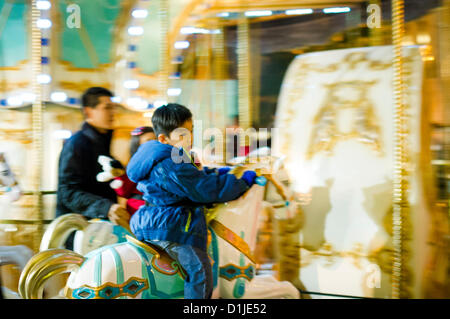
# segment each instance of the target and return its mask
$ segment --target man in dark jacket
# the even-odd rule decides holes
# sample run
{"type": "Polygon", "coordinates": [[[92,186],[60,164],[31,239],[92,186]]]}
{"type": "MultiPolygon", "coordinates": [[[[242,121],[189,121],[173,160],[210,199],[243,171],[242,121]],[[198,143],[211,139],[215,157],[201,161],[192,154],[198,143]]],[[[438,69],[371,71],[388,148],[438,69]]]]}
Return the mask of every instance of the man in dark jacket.
{"type": "MultiPolygon", "coordinates": [[[[110,186],[108,182],[97,182],[96,175],[102,171],[102,167],[98,162],[98,157],[102,155],[112,157],[110,153],[110,146],[113,130],[114,113],[115,105],[111,100],[112,94],[109,90],[98,87],[94,87],[87,90],[82,96],[82,103],[85,120],[81,129],[66,141],[60,154],[56,213],[56,217],[70,213],[79,213],[90,219],[94,218],[107,219],[122,226],[128,227],[129,216],[128,212],[117,204],[117,197],[115,192],[110,186]]],[[[71,246],[69,238],[68,249],[71,246]]]]}

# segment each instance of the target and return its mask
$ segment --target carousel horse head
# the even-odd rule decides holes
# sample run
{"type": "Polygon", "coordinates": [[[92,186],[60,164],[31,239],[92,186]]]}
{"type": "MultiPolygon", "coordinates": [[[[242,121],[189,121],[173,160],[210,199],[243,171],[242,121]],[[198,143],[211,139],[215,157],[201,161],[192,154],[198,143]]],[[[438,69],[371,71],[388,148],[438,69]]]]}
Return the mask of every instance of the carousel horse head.
{"type": "MultiPolygon", "coordinates": [[[[54,275],[66,272],[71,272],[65,288],[66,297],[72,299],[112,299],[135,298],[143,299],[156,298],[183,298],[185,273],[179,264],[156,246],[141,242],[131,236],[127,236],[127,241],[104,246],[94,250],[85,255],[63,249],[49,249],[42,251],[32,258],[22,273],[19,283],[19,291],[22,297],[29,299],[42,298],[42,288],[48,278],[54,275]]],[[[241,197],[228,203],[218,204],[206,213],[206,218],[209,222],[208,229],[208,252],[212,266],[215,294],[223,298],[236,298],[273,296],[274,291],[287,298],[298,298],[298,291],[287,283],[277,286],[277,281],[271,281],[270,286],[264,285],[255,273],[255,260],[253,256],[256,240],[258,215],[261,209],[267,180],[260,176],[255,184],[241,197]]],[[[236,168],[233,173],[239,175],[244,171],[236,168]]]]}
{"type": "Polygon", "coordinates": [[[42,238],[40,246],[40,251],[62,247],[69,236],[74,231],[76,231],[74,239],[74,251],[82,255],[84,255],[95,249],[108,245],[127,241],[125,236],[133,236],[130,231],[121,226],[113,224],[112,222],[98,219],[93,219],[88,221],[85,217],[79,214],[65,214],[52,221],[47,228],[42,238]]]}
{"type": "Polygon", "coordinates": [[[18,184],[12,171],[9,166],[3,153],[0,151],[0,194],[4,194],[7,195],[10,201],[15,201],[19,199],[21,195],[21,190],[18,184]]]}

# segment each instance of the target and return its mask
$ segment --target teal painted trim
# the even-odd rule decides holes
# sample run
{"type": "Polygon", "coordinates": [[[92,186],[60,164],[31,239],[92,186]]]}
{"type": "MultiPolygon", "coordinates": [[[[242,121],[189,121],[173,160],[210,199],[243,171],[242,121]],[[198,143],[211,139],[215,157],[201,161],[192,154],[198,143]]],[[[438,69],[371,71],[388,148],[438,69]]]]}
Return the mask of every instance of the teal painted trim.
{"type": "Polygon", "coordinates": [[[75,299],[91,299],[95,298],[95,293],[93,289],[85,287],[81,287],[76,289],[72,292],[72,297],[75,299]]]}
{"type": "MultiPolygon", "coordinates": [[[[236,283],[233,290],[233,296],[237,299],[239,299],[243,297],[245,293],[245,288],[246,282],[245,284],[245,279],[241,278],[236,279],[236,283]]],[[[240,257],[240,266],[243,267],[245,266],[245,259],[244,254],[241,254],[240,257]]],[[[245,236],[245,232],[243,231],[242,230],[240,235],[243,240],[245,236]]]]}
{"type": "MultiPolygon", "coordinates": [[[[150,280],[148,275],[146,262],[149,260],[145,257],[145,252],[141,252],[142,248],[132,244],[133,243],[128,242],[128,243],[142,259],[141,265],[141,269],[142,275],[147,282],[150,283],[150,280]]],[[[142,292],[142,299],[154,299],[150,293],[148,288],[142,292]]]]}
{"type": "Polygon", "coordinates": [[[129,243],[141,257],[145,262],[142,263],[142,270],[144,278],[148,280],[150,288],[151,295],[147,296],[150,297],[144,299],[156,299],[151,297],[155,297],[163,299],[172,299],[179,298],[184,296],[184,290],[177,292],[173,294],[168,294],[158,290],[156,286],[156,282],[153,273],[153,267],[151,266],[151,262],[148,258],[145,252],[142,252],[140,248],[136,246],[131,243],[129,243]]]}
{"type": "Polygon", "coordinates": [[[240,278],[238,278],[234,287],[233,292],[233,296],[237,299],[238,299],[242,298],[245,293],[245,284],[244,279],[240,278]]]}
{"type": "Polygon", "coordinates": [[[208,227],[211,233],[211,237],[212,237],[209,251],[209,255],[211,256],[214,261],[214,263],[212,267],[213,277],[213,288],[217,287],[218,283],[219,273],[219,258],[218,243],[217,236],[214,231],[211,227],[208,227]]]}
{"type": "Polygon", "coordinates": [[[118,225],[114,225],[113,228],[113,233],[118,239],[118,243],[126,242],[126,235],[130,236],[134,238],[135,236],[128,231],[124,228],[123,227],[118,225]]]}
{"type": "MultiPolygon", "coordinates": [[[[246,280],[252,280],[254,277],[254,268],[252,264],[250,264],[245,268],[243,269],[239,268],[235,265],[231,264],[226,267],[220,267],[220,276],[228,279],[231,280],[235,279],[242,275],[246,275],[249,279],[246,280]]],[[[245,279],[247,278],[242,278],[245,279]]]]}
{"type": "MultiPolygon", "coordinates": [[[[110,250],[114,258],[114,260],[116,267],[116,272],[117,278],[116,276],[117,284],[122,284],[124,281],[124,273],[122,261],[120,256],[116,249],[113,247],[111,247],[110,250]]],[[[121,299],[128,299],[124,296],[122,296],[118,298],[121,299]]]]}
{"type": "Polygon", "coordinates": [[[97,287],[100,286],[101,286],[102,282],[101,276],[102,272],[102,251],[95,256],[94,265],[94,281],[97,287]]]}

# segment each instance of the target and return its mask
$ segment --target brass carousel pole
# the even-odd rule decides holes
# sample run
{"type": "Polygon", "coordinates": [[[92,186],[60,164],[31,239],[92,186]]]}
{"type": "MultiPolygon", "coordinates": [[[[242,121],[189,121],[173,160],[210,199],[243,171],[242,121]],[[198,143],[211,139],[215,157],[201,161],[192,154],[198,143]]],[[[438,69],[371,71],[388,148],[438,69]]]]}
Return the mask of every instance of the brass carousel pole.
{"type": "MultiPolygon", "coordinates": [[[[242,12],[241,15],[242,15],[237,28],[237,36],[238,74],[238,103],[239,123],[239,127],[246,131],[251,125],[252,121],[251,117],[252,111],[251,93],[250,62],[250,34],[250,28],[248,20],[242,12]]],[[[240,139],[240,145],[247,146],[247,143],[245,134],[241,134],[240,139]]]]}
{"type": "MultiPolygon", "coordinates": [[[[42,200],[41,183],[43,149],[43,115],[42,92],[41,86],[36,79],[41,72],[41,31],[37,26],[37,21],[40,17],[40,11],[36,5],[36,0],[31,0],[31,37],[32,43],[31,47],[32,55],[32,88],[35,99],[32,105],[32,152],[33,168],[32,181],[33,203],[33,216],[39,221],[43,221],[43,207],[42,200]]],[[[43,231],[43,224],[38,222],[34,240],[35,248],[39,246],[43,231]]]]}
{"type": "Polygon", "coordinates": [[[167,101],[167,91],[169,83],[169,63],[170,61],[168,43],[169,19],[169,11],[168,0],[159,0],[158,14],[160,25],[160,33],[161,37],[160,42],[160,56],[159,54],[160,63],[158,83],[158,88],[160,97],[162,100],[167,101]]]}
{"type": "MultiPolygon", "coordinates": [[[[373,27],[369,29],[369,33],[370,35],[369,40],[371,45],[376,46],[383,45],[384,43],[383,28],[382,26],[378,27],[373,27]]],[[[373,5],[377,5],[380,9],[381,12],[381,7],[382,5],[381,0],[370,0],[369,4],[373,5]]],[[[379,22],[382,24],[382,21],[379,22]]],[[[380,18],[382,18],[381,15],[380,18]]]]}
{"type": "Polygon", "coordinates": [[[406,130],[406,116],[404,96],[404,77],[402,47],[402,42],[405,32],[404,9],[404,0],[392,0],[392,32],[394,52],[393,66],[394,68],[394,111],[394,174],[393,197],[393,243],[394,249],[393,258],[392,277],[391,281],[392,287],[392,299],[404,298],[407,294],[403,283],[406,278],[403,278],[405,265],[404,260],[404,223],[405,217],[409,213],[408,190],[408,183],[406,169],[406,145],[407,141],[406,130]]]}
{"type": "Polygon", "coordinates": [[[225,48],[224,29],[219,19],[217,18],[215,28],[221,31],[218,33],[213,35],[213,46],[214,68],[216,87],[215,93],[216,111],[216,116],[220,116],[220,121],[215,121],[215,123],[222,131],[222,136],[216,136],[215,145],[215,155],[220,158],[220,163],[216,163],[223,165],[226,163],[226,134],[225,129],[226,125],[225,120],[226,116],[225,91],[225,71],[224,67],[225,61],[225,48]]]}

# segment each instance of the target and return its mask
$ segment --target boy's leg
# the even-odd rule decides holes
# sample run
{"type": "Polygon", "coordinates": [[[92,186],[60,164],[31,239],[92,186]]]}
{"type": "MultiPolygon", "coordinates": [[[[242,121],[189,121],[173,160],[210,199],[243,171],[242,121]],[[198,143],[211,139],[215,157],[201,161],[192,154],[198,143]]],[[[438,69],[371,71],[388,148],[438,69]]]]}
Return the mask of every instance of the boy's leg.
{"type": "Polygon", "coordinates": [[[212,295],[213,287],[212,269],[207,252],[195,247],[188,245],[181,245],[174,243],[164,242],[160,241],[155,243],[165,250],[172,258],[176,259],[187,273],[187,277],[185,281],[185,290],[184,288],[185,299],[210,299],[212,295]]]}

